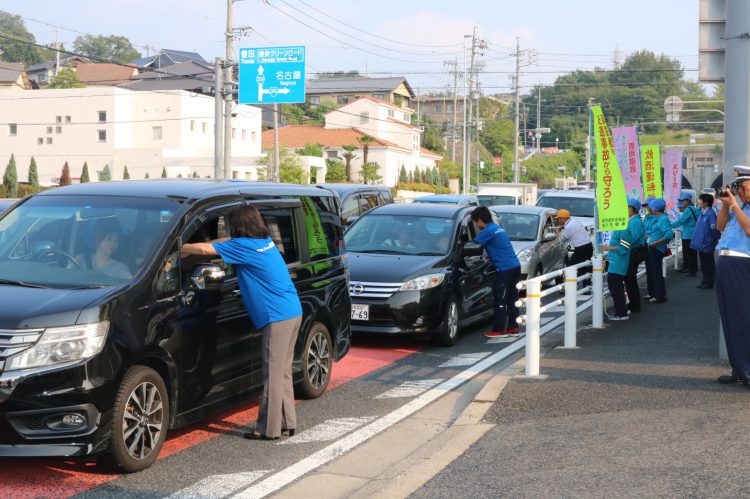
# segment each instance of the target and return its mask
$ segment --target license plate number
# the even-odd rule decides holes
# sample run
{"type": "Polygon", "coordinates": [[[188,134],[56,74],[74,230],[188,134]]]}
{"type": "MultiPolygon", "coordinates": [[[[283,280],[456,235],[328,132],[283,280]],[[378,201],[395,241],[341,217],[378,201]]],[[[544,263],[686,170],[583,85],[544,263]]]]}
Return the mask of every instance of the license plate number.
{"type": "Polygon", "coordinates": [[[351,320],[368,321],[369,319],[369,305],[363,304],[352,304],[351,315],[351,320]]]}

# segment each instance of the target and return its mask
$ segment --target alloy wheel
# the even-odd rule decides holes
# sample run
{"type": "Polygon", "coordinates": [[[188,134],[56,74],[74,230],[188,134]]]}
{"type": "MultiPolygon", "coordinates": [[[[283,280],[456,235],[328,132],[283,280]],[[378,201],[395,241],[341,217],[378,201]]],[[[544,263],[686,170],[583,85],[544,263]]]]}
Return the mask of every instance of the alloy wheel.
{"type": "Polygon", "coordinates": [[[311,386],[316,389],[319,389],[326,384],[330,369],[330,350],[329,343],[325,335],[321,332],[316,332],[313,337],[307,353],[307,375],[311,386]]]}
{"type": "Polygon", "coordinates": [[[454,300],[450,305],[448,313],[448,321],[447,325],[450,338],[455,338],[457,334],[458,330],[458,306],[454,300]]]}
{"type": "Polygon", "coordinates": [[[143,382],[136,386],[129,396],[123,413],[122,438],[128,453],[133,459],[141,460],[147,458],[153,451],[161,434],[164,421],[164,408],[161,395],[157,387],[149,382],[143,382]]]}

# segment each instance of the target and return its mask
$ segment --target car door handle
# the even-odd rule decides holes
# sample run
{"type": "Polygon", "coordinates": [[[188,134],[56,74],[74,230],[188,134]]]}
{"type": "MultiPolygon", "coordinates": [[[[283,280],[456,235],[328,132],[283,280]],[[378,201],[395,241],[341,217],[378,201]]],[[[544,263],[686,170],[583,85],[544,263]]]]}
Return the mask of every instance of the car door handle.
{"type": "Polygon", "coordinates": [[[241,296],[241,291],[240,289],[236,289],[232,291],[232,295],[233,297],[237,297],[241,296]]]}

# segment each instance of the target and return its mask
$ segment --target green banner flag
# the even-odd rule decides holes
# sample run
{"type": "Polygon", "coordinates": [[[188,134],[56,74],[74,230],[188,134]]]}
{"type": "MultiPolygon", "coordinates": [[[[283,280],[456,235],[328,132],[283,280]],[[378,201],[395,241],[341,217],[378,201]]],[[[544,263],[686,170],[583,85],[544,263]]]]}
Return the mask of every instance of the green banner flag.
{"type": "Polygon", "coordinates": [[[642,175],[644,196],[647,198],[650,196],[657,198],[663,197],[662,188],[660,155],[660,149],[658,145],[647,145],[641,146],[642,162],[642,175]]]}
{"type": "Polygon", "coordinates": [[[620,168],[614,148],[612,137],[600,106],[592,106],[591,110],[594,133],[594,141],[596,152],[596,189],[598,216],[598,229],[602,231],[626,230],[629,217],[628,212],[627,198],[620,168]]]}

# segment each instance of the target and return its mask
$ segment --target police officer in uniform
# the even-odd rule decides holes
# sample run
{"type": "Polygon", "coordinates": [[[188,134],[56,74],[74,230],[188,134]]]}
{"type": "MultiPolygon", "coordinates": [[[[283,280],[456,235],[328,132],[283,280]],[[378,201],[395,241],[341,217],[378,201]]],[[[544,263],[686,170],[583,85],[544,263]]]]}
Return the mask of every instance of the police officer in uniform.
{"type": "Polygon", "coordinates": [[[729,360],[732,370],[731,374],[720,376],[717,381],[724,384],[743,383],[750,388],[750,308],[746,303],[750,290],[750,166],[735,166],[736,181],[731,185],[721,189],[718,194],[721,204],[716,226],[723,233],[717,247],[719,257],[716,267],[716,284],[719,308],[729,360]]]}

